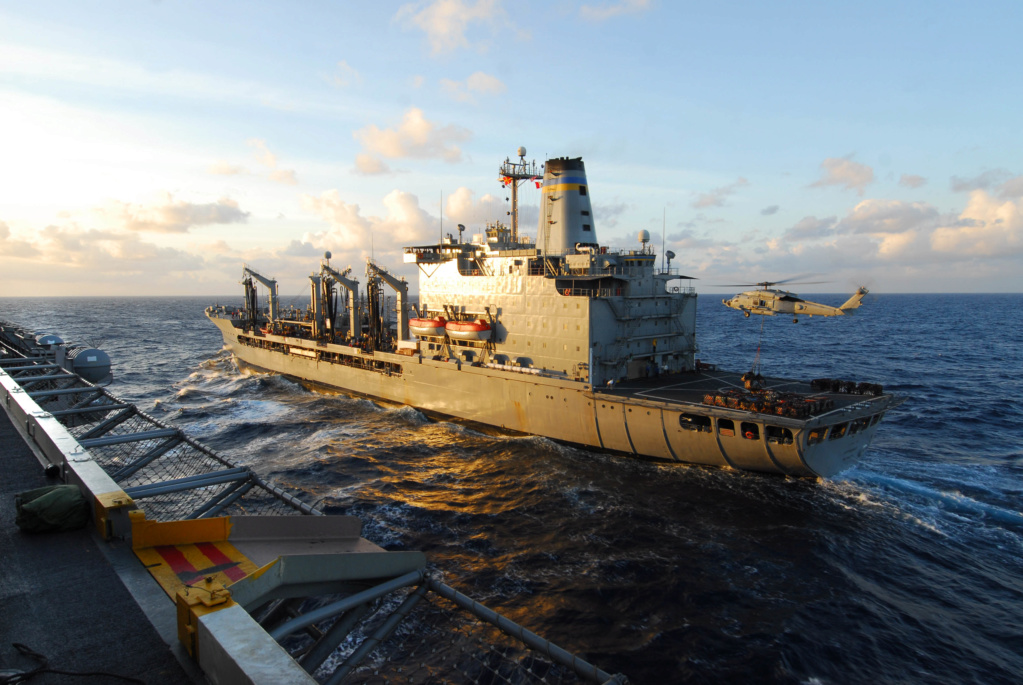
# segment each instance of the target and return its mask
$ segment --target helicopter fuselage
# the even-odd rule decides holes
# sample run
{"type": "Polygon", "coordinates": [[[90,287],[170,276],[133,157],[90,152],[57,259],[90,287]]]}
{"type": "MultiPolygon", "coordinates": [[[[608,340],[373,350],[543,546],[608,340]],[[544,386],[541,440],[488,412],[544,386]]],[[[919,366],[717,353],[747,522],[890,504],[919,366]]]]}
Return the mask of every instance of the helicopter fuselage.
{"type": "Polygon", "coordinates": [[[747,317],[751,314],[775,316],[779,314],[793,316],[840,316],[850,313],[860,305],[863,296],[867,292],[866,288],[860,288],[852,298],[840,307],[835,307],[805,300],[788,291],[765,289],[744,292],[722,301],[724,305],[743,312],[747,317]]]}

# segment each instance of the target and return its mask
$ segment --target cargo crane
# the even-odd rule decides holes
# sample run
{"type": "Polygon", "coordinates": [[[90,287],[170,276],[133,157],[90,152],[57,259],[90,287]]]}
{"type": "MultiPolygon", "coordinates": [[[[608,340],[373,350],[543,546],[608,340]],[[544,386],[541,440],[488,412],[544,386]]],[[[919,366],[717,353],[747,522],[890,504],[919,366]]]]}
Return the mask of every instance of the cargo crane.
{"type": "Polygon", "coordinates": [[[243,278],[242,283],[245,288],[245,298],[246,308],[250,318],[253,331],[257,328],[258,322],[257,311],[256,292],[253,278],[269,290],[269,320],[271,325],[279,319],[279,301],[277,280],[267,278],[250,269],[247,265],[243,265],[243,278]]]}
{"type": "MultiPolygon", "coordinates": [[[[330,252],[326,252],[321,267],[321,275],[327,276],[324,285],[325,296],[330,290],[329,280],[332,280],[348,291],[349,329],[349,335],[352,340],[357,339],[360,333],[360,319],[358,305],[358,280],[347,278],[351,272],[351,267],[346,268],[342,273],[329,266],[330,252]]],[[[333,319],[333,311],[331,315],[333,319]]]]}
{"type": "MultiPolygon", "coordinates": [[[[396,292],[397,306],[397,341],[409,340],[408,313],[408,283],[403,279],[398,279],[389,274],[386,270],[369,260],[367,267],[368,288],[371,294],[375,289],[374,284],[376,280],[383,281],[396,292]]],[[[374,313],[376,298],[370,297],[371,316],[374,313]]],[[[378,323],[371,318],[371,328],[378,329],[378,323]]],[[[380,330],[374,330],[379,340],[380,330]]]]}

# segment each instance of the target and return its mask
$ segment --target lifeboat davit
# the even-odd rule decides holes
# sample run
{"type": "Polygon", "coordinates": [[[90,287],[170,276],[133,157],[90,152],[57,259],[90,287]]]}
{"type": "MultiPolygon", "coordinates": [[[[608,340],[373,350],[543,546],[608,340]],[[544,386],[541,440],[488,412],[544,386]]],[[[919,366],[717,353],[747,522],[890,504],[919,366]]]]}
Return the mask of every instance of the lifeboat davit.
{"type": "Polygon", "coordinates": [[[410,332],[417,336],[428,336],[443,337],[445,334],[445,327],[447,320],[442,315],[432,319],[420,318],[411,318],[409,321],[409,328],[410,332]]]}
{"type": "Polygon", "coordinates": [[[449,321],[446,325],[446,331],[448,336],[453,339],[466,340],[489,340],[491,333],[491,327],[484,319],[478,319],[474,321],[449,321]]]}

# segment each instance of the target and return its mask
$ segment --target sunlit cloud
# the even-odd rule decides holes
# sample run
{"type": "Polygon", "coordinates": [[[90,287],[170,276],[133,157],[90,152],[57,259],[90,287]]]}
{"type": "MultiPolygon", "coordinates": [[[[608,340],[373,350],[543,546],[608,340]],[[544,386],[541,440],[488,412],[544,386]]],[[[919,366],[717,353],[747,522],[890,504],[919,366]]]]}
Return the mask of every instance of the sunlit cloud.
{"type": "Polygon", "coordinates": [[[408,3],[402,6],[394,17],[395,21],[408,27],[424,31],[432,54],[438,55],[465,48],[486,51],[490,43],[484,39],[469,39],[470,27],[480,26],[486,29],[488,36],[499,30],[523,36],[523,32],[514,27],[502,6],[501,0],[433,0],[429,2],[408,3]]]}
{"type": "Polygon", "coordinates": [[[956,225],[939,227],[933,232],[931,243],[935,251],[970,257],[1016,257],[1023,253],[1023,200],[1012,201],[996,199],[983,190],[976,190],[971,193],[968,205],[960,215],[956,225]]]}
{"type": "Polygon", "coordinates": [[[439,126],[427,120],[419,108],[411,108],[405,114],[400,124],[392,128],[384,129],[371,125],[354,132],[353,136],[364,147],[364,153],[356,159],[357,168],[363,173],[382,173],[370,169],[381,168],[380,157],[392,159],[407,158],[442,159],[450,164],[462,160],[462,151],[457,144],[470,139],[473,134],[468,130],[456,125],[439,126]]]}
{"type": "Polygon", "coordinates": [[[400,250],[396,251],[395,247],[437,240],[439,221],[421,208],[415,195],[394,189],[381,200],[386,213],[382,216],[363,216],[358,204],[344,202],[338,190],[329,190],[318,196],[302,195],[302,207],[327,222],[331,228],[320,232],[306,232],[300,242],[314,247],[318,254],[329,249],[340,262],[362,262],[378,249],[384,260],[391,260],[395,268],[402,268],[400,250]]]}
{"type": "Polygon", "coordinates": [[[127,203],[111,199],[103,206],[95,210],[96,214],[116,226],[133,232],[186,233],[193,227],[206,225],[244,223],[249,219],[249,213],[241,210],[237,202],[229,198],[222,198],[212,203],[198,204],[174,199],[171,193],[163,193],[158,201],[147,205],[127,203]]]}
{"type": "Polygon", "coordinates": [[[936,208],[926,203],[918,202],[906,202],[894,200],[868,199],[859,203],[850,211],[849,215],[840,221],[834,229],[839,233],[898,233],[935,226],[940,217],[936,208]]]}
{"type": "Polygon", "coordinates": [[[822,174],[820,179],[813,183],[809,187],[822,187],[835,185],[850,190],[856,190],[859,195],[864,195],[866,186],[873,182],[874,176],[872,168],[847,158],[827,158],[821,164],[822,174]]]}

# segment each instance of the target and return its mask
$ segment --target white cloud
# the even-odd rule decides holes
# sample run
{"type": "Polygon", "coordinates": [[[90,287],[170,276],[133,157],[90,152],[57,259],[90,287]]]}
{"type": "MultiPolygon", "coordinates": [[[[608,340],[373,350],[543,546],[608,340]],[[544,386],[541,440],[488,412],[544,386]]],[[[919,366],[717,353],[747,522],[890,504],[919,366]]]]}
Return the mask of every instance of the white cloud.
{"type": "Polygon", "coordinates": [[[347,253],[354,259],[361,259],[368,255],[371,245],[389,257],[403,246],[424,241],[437,235],[438,221],[419,207],[418,198],[414,195],[398,190],[392,191],[382,200],[386,213],[383,217],[363,217],[359,206],[342,200],[338,190],[329,190],[318,196],[302,195],[303,208],[315,214],[329,223],[331,227],[328,231],[317,233],[306,233],[302,241],[314,246],[318,251],[329,250],[340,255],[347,253]]]}
{"type": "Polygon", "coordinates": [[[821,187],[833,185],[841,186],[846,189],[856,190],[861,197],[865,192],[865,187],[874,181],[874,174],[871,167],[852,161],[849,157],[844,158],[827,158],[821,163],[822,175],[820,179],[812,184],[811,187],[821,187]]]}
{"type": "Polygon", "coordinates": [[[1015,257],[1023,253],[1023,200],[1012,201],[995,199],[984,190],[976,190],[971,193],[968,205],[960,215],[956,225],[938,227],[930,238],[934,251],[968,257],[1015,257]]]}
{"type": "Polygon", "coordinates": [[[696,199],[690,204],[694,208],[720,207],[724,206],[726,198],[739,190],[739,189],[749,185],[747,179],[740,177],[738,180],[728,185],[714,189],[706,193],[699,194],[696,199]]]}
{"type": "Polygon", "coordinates": [[[392,173],[392,170],[381,160],[368,154],[361,153],[356,156],[355,163],[355,172],[364,175],[372,175],[392,173]]]}
{"type": "Polygon", "coordinates": [[[465,82],[460,82],[444,79],[440,81],[443,90],[454,99],[459,102],[476,103],[474,94],[491,95],[503,93],[506,89],[505,84],[496,77],[483,72],[477,71],[468,77],[465,82]]]}
{"type": "Polygon", "coordinates": [[[434,0],[430,2],[410,3],[402,6],[395,16],[395,20],[405,25],[425,32],[433,54],[437,55],[452,52],[461,48],[475,48],[482,51],[487,49],[487,43],[482,41],[471,42],[467,35],[471,25],[483,25],[489,28],[491,32],[501,29],[514,30],[501,4],[501,0],[477,0],[473,2],[465,0],[434,0]]]}
{"type": "Polygon", "coordinates": [[[579,12],[581,17],[586,20],[595,22],[602,21],[621,15],[639,13],[650,9],[651,5],[650,0],[619,0],[618,2],[606,3],[599,5],[581,5],[579,12]]]}
{"type": "Polygon", "coordinates": [[[840,221],[836,227],[836,233],[847,233],[890,234],[925,229],[935,226],[939,219],[938,210],[927,203],[917,202],[906,202],[894,200],[868,199],[859,203],[850,211],[849,215],[840,221]]]}
{"type": "Polygon", "coordinates": [[[471,132],[456,125],[439,126],[427,120],[419,108],[410,108],[405,114],[400,124],[391,129],[381,129],[375,125],[370,125],[353,133],[354,138],[361,143],[365,151],[364,155],[357,156],[356,165],[364,173],[371,173],[368,169],[375,168],[375,164],[381,164],[379,157],[392,159],[405,158],[442,159],[447,162],[452,163],[460,161],[462,157],[461,149],[455,144],[471,138],[471,132]]]}
{"type": "Polygon", "coordinates": [[[10,229],[7,223],[0,221],[0,258],[8,258],[33,259],[40,254],[39,250],[30,242],[23,240],[12,238],[10,229]]]}
{"type": "MultiPolygon", "coordinates": [[[[202,257],[187,252],[142,241],[136,233],[82,228],[73,224],[68,226],[51,225],[30,233],[30,240],[0,239],[0,270],[8,278],[26,277],[30,280],[37,277],[25,273],[23,260],[31,259],[27,264],[33,269],[45,268],[48,280],[56,282],[63,280],[80,284],[84,280],[91,284],[103,281],[115,280],[126,285],[141,275],[163,278],[173,272],[195,272],[203,267],[202,257]]],[[[89,288],[78,288],[76,294],[89,294],[89,288]]]]}
{"type": "Polygon", "coordinates": [[[449,219],[452,224],[462,223],[470,226],[470,231],[473,224],[478,226],[489,220],[501,220],[508,224],[504,199],[489,193],[485,194],[477,199],[475,193],[466,187],[459,187],[445,199],[444,208],[445,224],[449,219]]]}
{"type": "Polygon", "coordinates": [[[158,201],[150,205],[132,204],[114,200],[109,201],[101,208],[94,210],[97,215],[119,227],[133,232],[187,233],[192,227],[204,225],[242,223],[247,221],[249,213],[241,210],[237,202],[228,198],[222,198],[213,203],[198,204],[182,201],[175,201],[171,193],[164,193],[158,201]]]}

